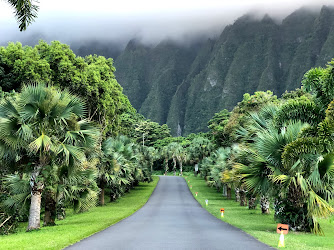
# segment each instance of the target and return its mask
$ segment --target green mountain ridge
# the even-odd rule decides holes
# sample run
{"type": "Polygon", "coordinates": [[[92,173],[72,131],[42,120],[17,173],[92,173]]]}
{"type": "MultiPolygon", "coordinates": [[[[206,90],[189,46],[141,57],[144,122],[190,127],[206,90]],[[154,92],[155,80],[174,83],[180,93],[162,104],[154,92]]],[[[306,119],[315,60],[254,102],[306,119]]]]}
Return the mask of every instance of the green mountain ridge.
{"type": "Polygon", "coordinates": [[[144,116],[162,124],[166,122],[171,129],[173,135],[186,135],[193,132],[207,131],[207,121],[218,111],[225,108],[230,110],[241,100],[244,93],[251,93],[262,90],[272,90],[275,94],[280,95],[286,90],[290,90],[300,87],[301,78],[307,70],[316,66],[323,66],[334,57],[334,7],[323,6],[319,13],[302,8],[288,16],[279,24],[267,15],[260,20],[256,19],[249,15],[244,16],[225,28],[219,38],[203,42],[190,46],[184,46],[168,40],[163,41],[154,47],[146,46],[135,40],[130,41],[126,48],[115,60],[116,76],[133,106],[144,116]]]}

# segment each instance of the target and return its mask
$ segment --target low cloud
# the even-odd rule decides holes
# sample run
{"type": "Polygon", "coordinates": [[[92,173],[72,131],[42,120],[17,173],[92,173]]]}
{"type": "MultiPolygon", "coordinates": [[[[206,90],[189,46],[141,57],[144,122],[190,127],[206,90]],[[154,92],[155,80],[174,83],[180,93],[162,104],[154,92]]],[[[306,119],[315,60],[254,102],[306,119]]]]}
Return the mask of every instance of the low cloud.
{"type": "Polygon", "coordinates": [[[138,38],[148,44],[154,44],[167,38],[179,41],[187,40],[197,36],[213,37],[219,35],[225,26],[234,22],[238,17],[250,12],[254,13],[259,17],[268,14],[279,22],[283,18],[298,8],[306,5],[317,12],[321,6],[333,2],[328,0],[320,1],[309,0],[289,1],[240,0],[230,1],[221,0],[191,1],[171,0],[163,6],[157,4],[158,1],[136,1],[122,0],[123,4],[115,3],[104,8],[109,1],[102,0],[92,1],[50,1],[55,5],[49,4],[47,0],[40,0],[40,10],[38,18],[25,32],[19,32],[18,28],[10,9],[4,2],[0,0],[0,45],[4,45],[11,41],[19,41],[29,45],[34,45],[40,38],[47,41],[56,40],[66,43],[82,43],[93,40],[104,42],[110,41],[123,47],[131,38],[138,38]]]}

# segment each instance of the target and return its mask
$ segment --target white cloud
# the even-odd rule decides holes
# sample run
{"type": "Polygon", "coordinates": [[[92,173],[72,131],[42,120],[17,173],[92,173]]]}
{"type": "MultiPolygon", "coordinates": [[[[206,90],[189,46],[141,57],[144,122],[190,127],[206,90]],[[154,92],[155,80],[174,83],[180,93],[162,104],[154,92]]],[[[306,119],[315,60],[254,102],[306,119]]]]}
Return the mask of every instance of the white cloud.
{"type": "Polygon", "coordinates": [[[256,10],[263,14],[267,13],[272,16],[281,17],[304,5],[315,4],[319,5],[332,3],[332,0],[277,0],[273,1],[267,0],[173,0],[166,1],[150,0],[123,0],[119,1],[113,0],[51,0],[39,0],[40,9],[37,20],[30,26],[26,32],[20,33],[10,7],[5,2],[0,0],[0,42],[16,39],[20,40],[36,34],[43,34],[42,38],[49,40],[57,39],[66,42],[71,40],[90,39],[128,39],[136,35],[147,41],[157,41],[166,37],[181,38],[187,33],[205,33],[218,34],[225,25],[231,23],[236,19],[247,12],[256,10]]]}

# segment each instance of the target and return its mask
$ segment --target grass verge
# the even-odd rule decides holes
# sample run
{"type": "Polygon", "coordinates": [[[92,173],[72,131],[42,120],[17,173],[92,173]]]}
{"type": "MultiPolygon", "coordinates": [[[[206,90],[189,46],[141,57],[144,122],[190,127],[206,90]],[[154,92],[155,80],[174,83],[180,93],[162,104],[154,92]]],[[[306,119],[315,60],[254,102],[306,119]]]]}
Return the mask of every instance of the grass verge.
{"type": "MultiPolygon", "coordinates": [[[[277,224],[274,220],[273,211],[268,215],[262,215],[260,209],[253,210],[249,210],[248,207],[241,207],[238,203],[233,200],[228,200],[214,189],[207,186],[205,180],[199,177],[194,177],[192,174],[186,177],[188,186],[192,185],[191,191],[197,201],[214,216],[232,225],[241,229],[254,237],[270,246],[277,248],[279,239],[279,234],[276,233],[277,224]],[[220,208],[225,208],[224,218],[221,218],[220,208]],[[209,204],[206,208],[205,201],[207,198],[209,204]],[[198,192],[198,197],[195,196],[195,192],[198,192]]],[[[327,219],[322,219],[320,223],[325,234],[325,236],[319,236],[309,233],[291,232],[287,235],[285,235],[285,249],[334,249],[334,223],[327,219]]]]}
{"type": "Polygon", "coordinates": [[[109,203],[103,207],[96,207],[85,213],[79,214],[68,213],[66,219],[61,221],[56,221],[57,225],[52,227],[42,227],[40,230],[27,233],[25,231],[27,223],[21,223],[18,233],[6,236],[0,236],[0,249],[44,249],[61,249],[108,227],[131,215],[145,204],[151,195],[160,178],[154,175],[152,183],[142,183],[138,186],[122,197],[115,202],[109,203]]]}

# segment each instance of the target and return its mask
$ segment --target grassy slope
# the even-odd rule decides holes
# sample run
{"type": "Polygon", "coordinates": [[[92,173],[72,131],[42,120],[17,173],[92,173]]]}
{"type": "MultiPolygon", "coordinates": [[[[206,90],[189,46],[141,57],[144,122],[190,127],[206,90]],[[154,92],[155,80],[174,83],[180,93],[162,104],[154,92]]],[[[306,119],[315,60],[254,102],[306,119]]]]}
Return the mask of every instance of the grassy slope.
{"type": "MultiPolygon", "coordinates": [[[[228,223],[239,228],[263,242],[273,247],[277,247],[279,239],[279,234],[276,233],[277,224],[274,220],[273,212],[269,215],[262,215],[260,209],[253,210],[249,210],[248,207],[242,207],[236,202],[232,200],[227,200],[219,193],[215,189],[208,187],[202,178],[191,175],[187,177],[187,182],[189,186],[192,185],[192,189],[190,190],[194,196],[197,191],[199,196],[195,197],[197,201],[212,214],[216,217],[220,219],[220,208],[225,208],[225,212],[223,220],[228,223]],[[208,199],[209,203],[208,207],[205,206],[205,200],[208,199]]],[[[334,249],[334,223],[329,222],[329,220],[321,220],[320,223],[326,236],[318,236],[308,233],[301,233],[289,232],[289,234],[285,236],[285,241],[286,249],[334,249]]]]}
{"type": "Polygon", "coordinates": [[[112,225],[129,216],[142,207],[147,201],[151,195],[160,177],[154,176],[154,181],[150,183],[142,183],[132,191],[116,201],[117,202],[109,203],[103,207],[96,207],[87,212],[80,214],[69,213],[66,219],[61,221],[57,221],[57,226],[51,227],[43,227],[38,231],[25,233],[26,224],[22,224],[17,234],[6,236],[0,236],[0,249],[61,249],[82,239],[87,237],[112,225]]]}

